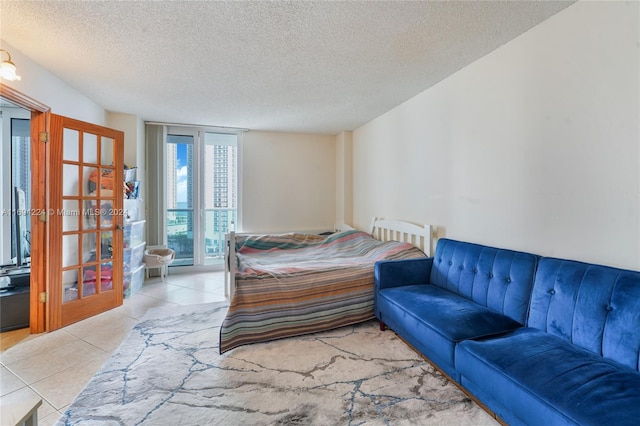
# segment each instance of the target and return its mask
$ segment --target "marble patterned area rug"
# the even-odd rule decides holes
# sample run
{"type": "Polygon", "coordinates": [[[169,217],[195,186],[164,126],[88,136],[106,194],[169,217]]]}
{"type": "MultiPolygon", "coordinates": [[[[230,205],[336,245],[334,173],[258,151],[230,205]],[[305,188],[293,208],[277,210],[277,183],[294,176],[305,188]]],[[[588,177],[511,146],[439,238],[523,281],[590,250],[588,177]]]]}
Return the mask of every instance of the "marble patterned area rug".
{"type": "Polygon", "coordinates": [[[113,355],[91,380],[58,421],[57,425],[91,425],[95,424],[132,425],[414,425],[495,425],[496,421],[413,351],[391,331],[381,332],[374,321],[327,332],[240,347],[220,356],[218,349],[219,328],[227,308],[225,304],[214,303],[201,305],[152,309],[134,328],[113,355]]]}

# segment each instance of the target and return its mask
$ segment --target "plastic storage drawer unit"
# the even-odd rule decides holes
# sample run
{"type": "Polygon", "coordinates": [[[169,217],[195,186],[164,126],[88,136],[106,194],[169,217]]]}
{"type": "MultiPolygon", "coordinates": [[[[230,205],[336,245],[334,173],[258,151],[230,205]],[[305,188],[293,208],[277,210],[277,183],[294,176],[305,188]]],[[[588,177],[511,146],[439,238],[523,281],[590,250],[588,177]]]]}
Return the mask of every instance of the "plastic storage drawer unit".
{"type": "Polygon", "coordinates": [[[144,234],[144,228],[145,220],[140,220],[127,223],[126,222],[124,226],[123,239],[123,244],[124,248],[134,247],[138,245],[144,241],[143,232],[144,234]]]}
{"type": "Polygon", "coordinates": [[[123,290],[125,298],[129,297],[139,291],[142,286],[144,280],[145,268],[145,264],[143,263],[135,269],[129,272],[126,272],[123,277],[123,290]]]}
{"type": "Polygon", "coordinates": [[[123,252],[124,269],[124,273],[127,273],[139,267],[142,261],[144,254],[145,242],[133,247],[125,248],[123,252]]]}

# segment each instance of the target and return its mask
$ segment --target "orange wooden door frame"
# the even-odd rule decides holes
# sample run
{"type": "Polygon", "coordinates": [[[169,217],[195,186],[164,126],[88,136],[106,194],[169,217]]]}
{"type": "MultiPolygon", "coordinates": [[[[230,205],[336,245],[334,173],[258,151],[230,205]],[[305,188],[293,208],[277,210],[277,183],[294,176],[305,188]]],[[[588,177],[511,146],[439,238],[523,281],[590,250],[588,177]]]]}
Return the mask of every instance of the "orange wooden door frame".
{"type": "MultiPolygon", "coordinates": [[[[47,179],[48,149],[49,119],[50,111],[49,107],[29,97],[15,89],[0,82],[0,96],[31,112],[31,130],[30,134],[31,144],[31,212],[45,212],[49,209],[48,200],[48,183],[47,179]]],[[[44,295],[41,299],[42,294],[47,294],[48,286],[48,252],[49,248],[48,233],[48,223],[45,216],[33,214],[30,218],[31,224],[31,268],[30,285],[30,333],[41,333],[47,330],[47,305],[44,295]]]]}

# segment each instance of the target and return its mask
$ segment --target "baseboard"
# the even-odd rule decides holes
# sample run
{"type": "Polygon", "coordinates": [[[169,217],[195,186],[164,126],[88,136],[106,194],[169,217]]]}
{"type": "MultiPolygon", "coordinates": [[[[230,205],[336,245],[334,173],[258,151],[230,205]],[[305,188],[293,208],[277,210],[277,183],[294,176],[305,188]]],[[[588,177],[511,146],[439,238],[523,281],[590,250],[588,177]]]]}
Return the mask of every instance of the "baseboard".
{"type": "Polygon", "coordinates": [[[387,325],[387,330],[395,333],[398,338],[402,341],[410,348],[420,356],[420,357],[431,365],[440,373],[445,377],[452,383],[458,387],[459,389],[493,418],[503,426],[509,426],[508,423],[503,420],[496,414],[485,405],[472,394],[463,386],[453,379],[433,362],[414,347],[407,341],[401,336],[396,333],[391,329],[387,325]]]}

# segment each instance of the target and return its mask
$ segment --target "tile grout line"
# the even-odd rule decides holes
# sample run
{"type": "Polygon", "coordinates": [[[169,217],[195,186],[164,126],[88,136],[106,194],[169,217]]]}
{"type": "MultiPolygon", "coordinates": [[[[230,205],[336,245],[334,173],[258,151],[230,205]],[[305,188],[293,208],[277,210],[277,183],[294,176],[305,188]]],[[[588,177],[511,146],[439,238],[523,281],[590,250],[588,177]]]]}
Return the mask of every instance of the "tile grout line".
{"type": "MultiPolygon", "coordinates": [[[[135,325],[128,326],[130,321],[139,322],[149,310],[157,307],[180,306],[202,303],[200,302],[188,302],[194,294],[213,295],[218,296],[225,300],[224,293],[224,284],[221,279],[208,277],[203,279],[197,279],[206,275],[199,273],[191,277],[187,274],[174,276],[177,282],[165,281],[149,282],[149,287],[157,285],[159,289],[169,286],[176,287],[174,291],[185,291],[187,294],[177,302],[167,298],[167,293],[159,297],[140,293],[141,299],[134,299],[135,295],[122,305],[113,313],[113,317],[106,317],[106,323],[114,322],[119,327],[124,323],[128,324],[127,329],[116,346],[110,350],[106,350],[97,345],[95,338],[93,342],[86,340],[92,335],[78,336],[86,333],[81,326],[76,330],[76,334],[70,330],[60,329],[62,340],[69,340],[60,345],[56,344],[60,337],[44,340],[44,344],[39,348],[39,338],[48,334],[46,333],[30,336],[6,350],[28,344],[27,350],[17,349],[18,356],[23,350],[27,355],[17,358],[9,363],[26,361],[29,366],[29,359],[47,352],[58,350],[72,344],[76,344],[80,342],[93,350],[97,350],[99,354],[109,358],[114,354],[135,325]],[[200,284],[204,287],[211,287],[204,290],[192,288],[194,284],[200,284]]],[[[52,411],[40,419],[50,419],[45,424],[53,424],[62,415],[71,402],[65,406],[59,408],[55,406],[53,402],[35,388],[40,383],[58,374],[67,374],[82,365],[91,362],[97,358],[91,357],[78,364],[71,365],[60,371],[45,375],[32,383],[28,383],[7,364],[6,356],[1,356],[7,351],[1,351],[0,356],[0,364],[9,373],[17,378],[21,387],[0,398],[3,399],[14,392],[28,390],[43,400],[52,411]]],[[[113,341],[107,341],[112,337],[105,335],[105,346],[112,345],[113,341]]],[[[86,387],[92,378],[85,381],[83,379],[82,390],[86,387]]],[[[94,370],[92,377],[102,368],[103,363],[94,370]]],[[[89,330],[93,328],[94,324],[88,323],[89,330]]],[[[96,325],[100,327],[100,319],[96,325]]],[[[213,276],[219,276],[214,271],[213,276]]],[[[53,392],[50,396],[57,396],[53,392]]],[[[77,381],[74,385],[80,385],[77,381]]]]}

